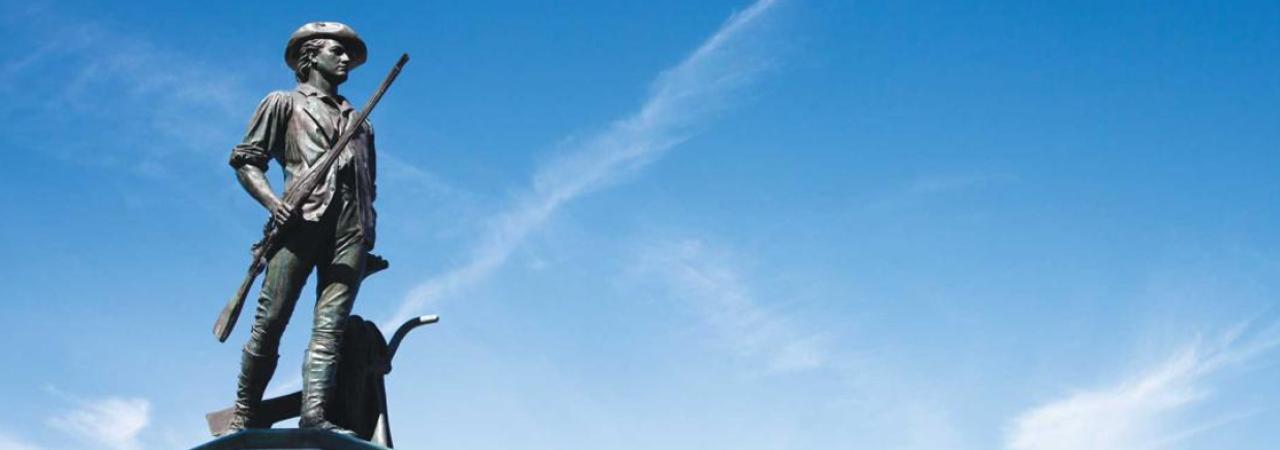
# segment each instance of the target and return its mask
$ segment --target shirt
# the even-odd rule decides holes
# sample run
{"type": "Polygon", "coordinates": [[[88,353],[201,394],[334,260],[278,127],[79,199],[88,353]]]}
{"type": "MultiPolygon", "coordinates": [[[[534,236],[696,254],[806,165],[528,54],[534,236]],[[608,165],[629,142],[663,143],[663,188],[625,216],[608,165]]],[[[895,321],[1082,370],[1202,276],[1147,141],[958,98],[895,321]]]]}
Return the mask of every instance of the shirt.
{"type": "MultiPolygon", "coordinates": [[[[356,116],[354,108],[341,96],[331,96],[307,84],[299,84],[294,91],[276,91],[267,95],[259,105],[250,122],[244,140],[233,148],[230,160],[231,167],[237,168],[249,164],[267,170],[269,160],[274,159],[285,171],[285,190],[289,189],[295,179],[306,173],[337,140],[349,121],[356,116]]],[[[301,209],[303,220],[319,221],[341,187],[353,189],[360,210],[362,231],[368,244],[372,248],[376,217],[372,204],[376,196],[376,165],[372,125],[365,121],[349,142],[323,181],[305,200],[301,209]]]]}

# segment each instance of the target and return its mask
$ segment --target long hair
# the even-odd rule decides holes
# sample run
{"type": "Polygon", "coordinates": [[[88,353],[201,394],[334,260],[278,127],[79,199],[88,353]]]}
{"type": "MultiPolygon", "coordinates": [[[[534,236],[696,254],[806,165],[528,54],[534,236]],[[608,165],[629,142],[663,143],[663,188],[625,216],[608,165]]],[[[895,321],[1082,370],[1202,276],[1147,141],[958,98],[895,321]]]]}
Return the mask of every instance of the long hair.
{"type": "Polygon", "coordinates": [[[304,42],[301,46],[297,56],[298,60],[295,66],[295,78],[300,82],[306,82],[309,76],[310,70],[314,63],[314,57],[319,54],[320,50],[322,49],[327,38],[315,38],[304,42]]]}

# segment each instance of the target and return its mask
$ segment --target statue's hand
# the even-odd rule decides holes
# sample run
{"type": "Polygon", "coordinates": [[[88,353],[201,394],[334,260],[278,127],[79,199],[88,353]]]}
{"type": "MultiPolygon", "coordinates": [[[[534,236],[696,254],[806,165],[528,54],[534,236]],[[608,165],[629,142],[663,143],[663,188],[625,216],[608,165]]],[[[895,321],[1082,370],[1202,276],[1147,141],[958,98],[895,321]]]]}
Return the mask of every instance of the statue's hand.
{"type": "Polygon", "coordinates": [[[293,215],[292,213],[286,204],[278,199],[277,198],[270,209],[270,212],[273,219],[277,225],[283,225],[287,223],[291,220],[293,215]]]}

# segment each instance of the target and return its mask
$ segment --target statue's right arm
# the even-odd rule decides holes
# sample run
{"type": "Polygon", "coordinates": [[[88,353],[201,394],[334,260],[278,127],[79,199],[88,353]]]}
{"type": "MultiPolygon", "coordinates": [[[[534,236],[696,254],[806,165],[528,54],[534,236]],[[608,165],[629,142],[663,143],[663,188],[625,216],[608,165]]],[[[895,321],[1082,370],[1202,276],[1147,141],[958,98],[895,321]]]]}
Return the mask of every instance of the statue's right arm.
{"type": "Polygon", "coordinates": [[[262,169],[256,166],[247,164],[236,168],[236,176],[241,186],[270,213],[273,219],[279,224],[287,223],[293,214],[287,206],[275,194],[262,169]]]}
{"type": "Polygon", "coordinates": [[[287,222],[293,214],[273,191],[265,175],[269,162],[274,154],[277,158],[283,152],[292,107],[291,96],[287,93],[278,91],[267,95],[259,105],[250,123],[243,141],[233,149],[230,162],[242,187],[269,212],[275,221],[280,224],[287,222]]]}

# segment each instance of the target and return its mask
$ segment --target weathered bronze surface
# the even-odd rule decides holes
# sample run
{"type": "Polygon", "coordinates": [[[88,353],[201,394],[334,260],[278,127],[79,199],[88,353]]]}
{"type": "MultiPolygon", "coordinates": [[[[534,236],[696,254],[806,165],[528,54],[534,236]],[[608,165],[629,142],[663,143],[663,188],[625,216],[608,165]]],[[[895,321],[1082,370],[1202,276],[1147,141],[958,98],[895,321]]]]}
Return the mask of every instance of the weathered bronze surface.
{"type": "MultiPolygon", "coordinates": [[[[336,178],[330,171],[332,164],[347,153],[333,152],[332,148],[344,148],[361,128],[354,126],[348,128],[329,151],[317,151],[316,145],[309,146],[312,157],[306,158],[304,162],[318,159],[319,163],[304,166],[303,176],[297,183],[292,182],[296,175],[289,165],[285,165],[287,183],[284,201],[274,199],[274,195],[265,179],[266,161],[270,156],[258,146],[242,143],[232,154],[232,164],[242,185],[271,212],[272,217],[264,227],[264,238],[252,248],[253,259],[248,274],[215,323],[214,332],[219,341],[225,341],[237,320],[251,284],[264,269],[268,258],[276,252],[283,243],[282,231],[294,222],[290,220],[294,211],[303,211],[303,217],[316,222],[333,199],[336,178]],[[324,191],[317,192],[322,182],[324,191]]],[[[372,182],[372,131],[368,124],[368,152],[358,152],[354,158],[357,168],[366,166],[367,170],[357,169],[356,191],[368,193],[359,197],[361,209],[360,225],[365,242],[372,248],[374,232],[374,216],[371,202],[376,195],[376,186],[372,182]],[[363,162],[362,153],[370,154],[368,163],[363,162]]],[[[409,58],[406,53],[400,60],[354,123],[361,124],[409,58]]],[[[247,141],[256,140],[266,141],[268,137],[252,135],[267,108],[268,102],[284,102],[278,97],[267,96],[254,118],[247,141]]],[[[366,261],[365,276],[389,266],[385,260],[369,253],[370,260],[366,261]]],[[[301,84],[297,90],[307,95],[317,95],[314,87],[301,84]]],[[[350,109],[344,100],[340,107],[348,114],[350,109]]],[[[304,110],[313,120],[316,115],[304,110]]],[[[280,130],[267,130],[266,133],[278,133],[280,130]]],[[[317,128],[316,132],[323,132],[323,128],[317,128]]],[[[334,121],[341,124],[341,117],[334,121]]]]}
{"type": "MultiPolygon", "coordinates": [[[[253,260],[245,280],[223,310],[213,331],[220,341],[227,339],[255,277],[265,270],[250,338],[244,348],[235,404],[225,432],[262,426],[262,395],[277,365],[279,341],[307,278],[314,268],[318,273],[317,297],[310,341],[305,357],[299,413],[301,427],[349,435],[372,435],[363,422],[348,419],[346,428],[333,421],[349,408],[366,408],[342,403],[351,401],[336,391],[341,355],[352,355],[347,359],[369,365],[368,358],[378,358],[377,350],[387,348],[376,328],[361,319],[348,320],[360,285],[367,274],[386,267],[386,261],[370,254],[375,242],[376,157],[373,130],[366,118],[407,61],[404,54],[363,110],[357,112],[338,91],[350,71],[367,59],[366,45],[353,29],[337,22],[317,22],[304,25],[290,37],[284,55],[298,82],[296,89],[269,93],[255,112],[242,142],[232,150],[230,161],[240,184],[272,216],[264,229],[264,238],[253,249],[253,260]],[[276,196],[265,174],[272,159],[285,171],[284,196],[276,196]]],[[[352,368],[351,380],[365,378],[370,369],[352,368]]],[[[353,409],[361,419],[369,415],[368,409],[353,409]]]]}

